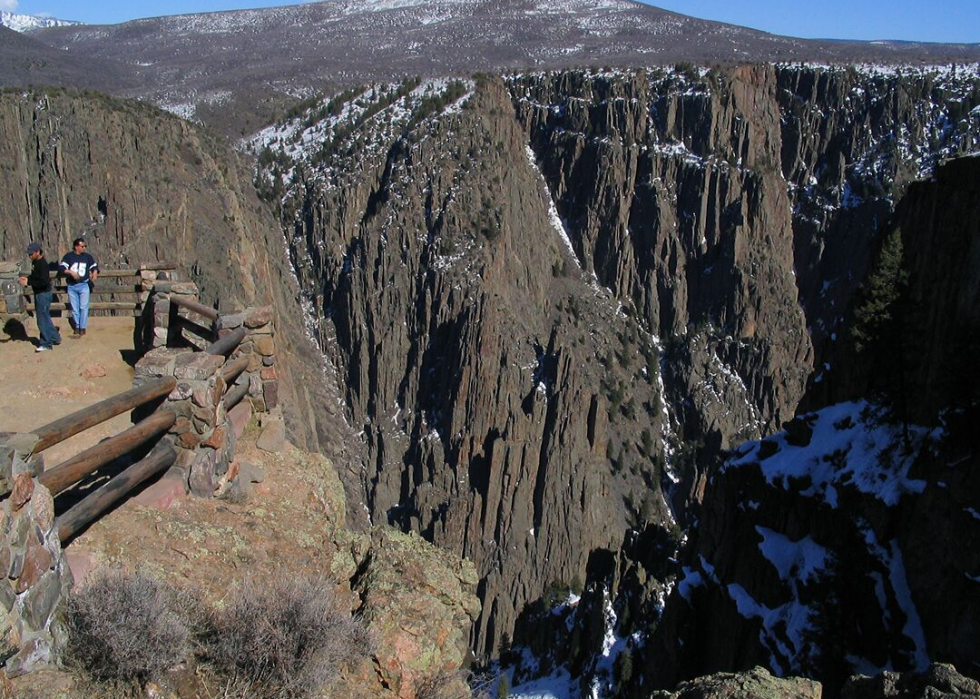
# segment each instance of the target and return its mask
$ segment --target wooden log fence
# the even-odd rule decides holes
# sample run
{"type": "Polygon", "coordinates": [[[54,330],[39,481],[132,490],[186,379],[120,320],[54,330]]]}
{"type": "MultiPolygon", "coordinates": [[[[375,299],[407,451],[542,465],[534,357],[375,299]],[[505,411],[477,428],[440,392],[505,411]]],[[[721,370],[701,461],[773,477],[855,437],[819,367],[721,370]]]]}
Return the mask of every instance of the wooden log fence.
{"type": "Polygon", "coordinates": [[[171,305],[179,307],[203,317],[213,322],[217,321],[220,313],[215,309],[200,303],[184,297],[173,294],[170,298],[171,305]]]}
{"type": "Polygon", "coordinates": [[[215,333],[210,327],[206,327],[187,318],[182,318],[177,316],[170,322],[176,327],[178,323],[182,329],[187,330],[206,341],[211,341],[215,333]]]}
{"type": "Polygon", "coordinates": [[[56,519],[55,523],[60,541],[64,543],[80,532],[83,528],[106,512],[108,509],[141,483],[173,465],[178,457],[174,445],[165,439],[158,442],[147,456],[114,477],[107,483],[89,495],[56,519]]]}
{"type": "MultiPolygon", "coordinates": [[[[173,263],[162,262],[158,263],[149,263],[136,268],[107,270],[99,272],[99,280],[113,280],[118,283],[108,285],[97,283],[91,293],[92,297],[109,296],[115,300],[89,303],[89,311],[129,312],[129,314],[137,314],[143,308],[140,298],[143,288],[140,282],[142,272],[155,271],[173,271],[177,268],[173,263]],[[136,283],[119,283],[128,278],[136,278],[136,283]],[[127,297],[137,297],[131,301],[118,300],[118,296],[127,297]]],[[[60,294],[66,292],[68,280],[61,276],[59,271],[49,273],[54,280],[54,291],[60,294]]],[[[28,287],[24,289],[27,312],[36,312],[36,306],[33,302],[34,291],[28,287]]],[[[51,303],[51,310],[56,312],[71,311],[71,305],[66,302],[51,303]]]]}
{"type": "MultiPolygon", "coordinates": [[[[100,310],[129,310],[134,311],[141,308],[141,303],[134,301],[129,302],[119,301],[114,302],[95,302],[89,304],[89,311],[100,310]]],[[[50,307],[51,311],[66,311],[71,309],[70,305],[66,303],[52,303],[50,307]]],[[[27,306],[27,310],[32,312],[36,310],[35,304],[29,303],[27,306]]]]}
{"type": "Polygon", "coordinates": [[[39,478],[41,484],[48,488],[52,495],[57,495],[106,464],[140,446],[169,429],[176,422],[176,413],[172,410],[163,409],[155,412],[136,425],[92,447],[46,471],[39,478]]]}
{"type": "Polygon", "coordinates": [[[217,356],[220,355],[227,355],[234,351],[241,343],[247,335],[247,330],[243,327],[231,332],[210,345],[204,351],[208,354],[217,356]]]}
{"type": "Polygon", "coordinates": [[[223,403],[226,410],[229,410],[234,407],[248,394],[249,388],[248,380],[229,386],[223,398],[223,403]]]}
{"type": "Polygon", "coordinates": [[[176,380],[171,377],[163,377],[151,381],[59,419],[33,431],[39,439],[34,451],[39,452],[63,441],[91,427],[132,409],[168,395],[176,386],[176,380]]]}
{"type": "Polygon", "coordinates": [[[241,373],[248,367],[250,357],[244,356],[234,360],[230,360],[225,363],[222,368],[221,373],[223,379],[229,387],[241,373]]]}
{"type": "MultiPolygon", "coordinates": [[[[113,461],[157,441],[146,456],[130,466],[56,518],[58,537],[65,544],[139,485],[177,462],[177,445],[171,437],[159,438],[176,424],[178,412],[164,405],[135,425],[89,448],[42,473],[38,480],[54,495],[58,495],[113,461]]],[[[177,378],[162,376],[52,422],[33,431],[39,437],[33,452],[38,453],[108,419],[170,395],[177,386],[177,378]]],[[[205,354],[228,357],[218,371],[225,387],[221,400],[225,409],[229,411],[249,395],[252,382],[246,373],[254,356],[232,356],[250,333],[245,326],[227,332],[202,350],[205,354]]],[[[169,297],[172,321],[206,339],[213,337],[220,319],[218,311],[183,295],[173,294],[169,297]],[[177,313],[180,309],[209,322],[209,328],[177,313]]],[[[110,310],[137,309],[138,303],[109,302],[91,304],[90,308],[110,310]]],[[[112,276],[123,277],[135,270],[114,270],[112,276]]],[[[53,304],[52,309],[64,310],[69,304],[53,304]]],[[[103,293],[125,293],[107,289],[103,293]]],[[[110,272],[103,272],[100,277],[110,276],[110,272]]]]}

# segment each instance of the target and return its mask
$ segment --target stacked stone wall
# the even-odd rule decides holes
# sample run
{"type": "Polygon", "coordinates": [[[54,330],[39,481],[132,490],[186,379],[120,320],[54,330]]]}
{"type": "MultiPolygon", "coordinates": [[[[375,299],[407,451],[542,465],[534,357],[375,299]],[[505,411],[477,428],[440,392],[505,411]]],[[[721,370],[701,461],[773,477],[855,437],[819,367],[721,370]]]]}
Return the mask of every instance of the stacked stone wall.
{"type": "Polygon", "coordinates": [[[210,497],[223,491],[239,475],[234,453],[238,434],[235,424],[247,423],[253,413],[266,413],[278,408],[278,376],[276,366],[275,326],[271,307],[250,308],[222,314],[207,329],[184,308],[173,302],[174,296],[197,302],[199,298],[195,284],[165,281],[154,284],[151,293],[150,311],[142,317],[153,324],[137,333],[151,339],[151,347],[135,366],[134,386],[158,377],[173,377],[178,384],[165,401],[165,407],[175,411],[177,418],[171,430],[178,452],[177,462],[165,478],[180,480],[185,490],[201,497],[210,497]],[[201,352],[209,343],[245,328],[245,338],[227,357],[201,352]],[[248,366],[229,385],[222,368],[244,357],[248,366]],[[226,408],[224,398],[229,389],[246,387],[243,400],[230,410],[226,408]],[[188,323],[197,327],[196,332],[185,332],[188,323]]]}
{"type": "Polygon", "coordinates": [[[54,662],[65,638],[64,607],[72,581],[71,573],[63,556],[57,532],[53,496],[37,479],[44,469],[43,456],[33,454],[38,438],[32,434],[0,434],[0,662],[6,676],[12,677],[54,662]]]}
{"type": "Polygon", "coordinates": [[[18,281],[18,276],[22,273],[20,267],[16,262],[0,261],[0,343],[25,334],[25,325],[28,318],[23,290],[18,281]]]}

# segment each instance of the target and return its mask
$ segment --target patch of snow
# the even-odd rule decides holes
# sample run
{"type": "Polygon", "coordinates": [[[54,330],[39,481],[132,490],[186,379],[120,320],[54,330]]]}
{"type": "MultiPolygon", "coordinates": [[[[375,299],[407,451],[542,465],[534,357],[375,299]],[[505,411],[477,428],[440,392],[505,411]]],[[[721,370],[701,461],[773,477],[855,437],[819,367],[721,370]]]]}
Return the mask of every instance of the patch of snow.
{"type": "Polygon", "coordinates": [[[911,595],[907,580],[903,558],[897,539],[890,541],[887,547],[878,542],[877,537],[870,526],[864,525],[862,530],[869,553],[877,558],[888,572],[887,582],[890,583],[895,599],[905,618],[905,623],[902,629],[903,634],[912,642],[913,650],[907,652],[911,664],[917,671],[922,672],[929,667],[930,661],[926,647],[925,636],[917,610],[911,595]]]}
{"type": "Polygon", "coordinates": [[[799,488],[803,495],[822,498],[832,507],[837,507],[837,488],[851,487],[881,500],[888,505],[895,505],[904,493],[922,493],[926,482],[909,478],[908,472],[919,453],[928,443],[942,435],[941,429],[931,430],[917,426],[908,426],[909,444],[907,449],[903,446],[902,426],[879,421],[877,410],[866,401],[837,404],[802,417],[813,427],[811,442],[803,447],[789,444],[786,433],[782,432],[759,441],[744,443],[735,456],[723,465],[723,469],[747,467],[759,468],[770,485],[781,485],[784,489],[799,488]],[[776,445],[775,453],[763,459],[761,455],[763,444],[776,445]]]}
{"type": "Polygon", "coordinates": [[[705,580],[701,572],[689,567],[685,566],[682,569],[684,576],[677,584],[677,590],[684,600],[690,601],[690,596],[694,589],[701,587],[705,584],[705,580]]]}
{"type": "Polygon", "coordinates": [[[0,11],[0,25],[21,33],[28,32],[33,30],[51,27],[80,25],[81,22],[9,12],[5,11],[0,11]]]}
{"type": "Polygon", "coordinates": [[[756,531],[763,537],[759,547],[764,556],[775,568],[783,581],[794,578],[805,584],[815,579],[819,573],[824,571],[830,556],[826,549],[818,544],[809,536],[795,542],[777,531],[756,525],[756,531]]]}

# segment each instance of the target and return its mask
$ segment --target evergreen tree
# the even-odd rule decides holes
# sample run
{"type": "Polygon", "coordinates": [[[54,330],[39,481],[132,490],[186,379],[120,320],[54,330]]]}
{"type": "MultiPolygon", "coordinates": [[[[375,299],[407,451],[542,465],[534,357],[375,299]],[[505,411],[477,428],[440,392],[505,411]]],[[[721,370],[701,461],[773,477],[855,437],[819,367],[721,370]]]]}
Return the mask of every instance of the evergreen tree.
{"type": "Polygon", "coordinates": [[[885,238],[875,264],[863,289],[854,313],[851,334],[857,354],[869,354],[872,360],[871,371],[874,386],[880,393],[880,397],[897,412],[896,416],[903,426],[906,445],[909,441],[907,401],[907,372],[905,332],[907,328],[908,304],[907,291],[908,273],[905,267],[901,229],[895,227],[885,238]]]}
{"type": "Polygon", "coordinates": [[[870,275],[863,291],[861,303],[856,307],[854,322],[851,332],[858,354],[874,348],[883,342],[894,338],[900,307],[900,302],[908,277],[903,265],[904,259],[901,231],[897,227],[886,237],[874,269],[870,275]]]}

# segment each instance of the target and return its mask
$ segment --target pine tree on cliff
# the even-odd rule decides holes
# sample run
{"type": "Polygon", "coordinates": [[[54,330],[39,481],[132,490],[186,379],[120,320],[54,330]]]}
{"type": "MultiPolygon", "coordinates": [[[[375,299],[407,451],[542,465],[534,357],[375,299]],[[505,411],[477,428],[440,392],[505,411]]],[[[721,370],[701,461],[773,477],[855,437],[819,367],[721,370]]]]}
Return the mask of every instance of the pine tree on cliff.
{"type": "Polygon", "coordinates": [[[905,431],[906,443],[908,439],[905,343],[906,320],[908,313],[907,287],[908,275],[905,265],[901,229],[895,228],[886,236],[873,269],[861,291],[850,333],[857,353],[870,355],[873,385],[880,390],[885,401],[895,408],[905,431]]]}

